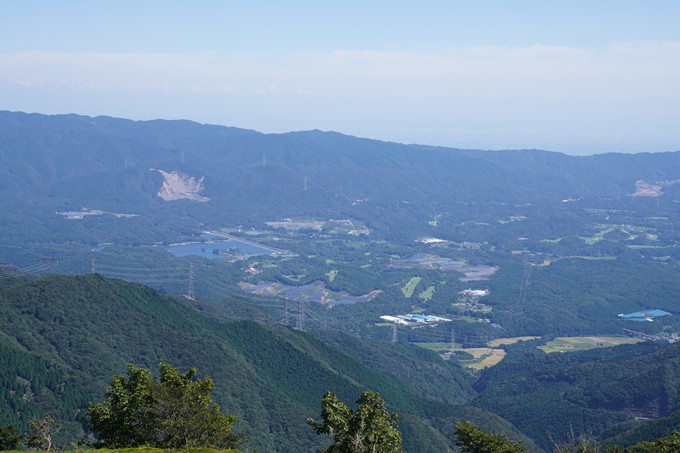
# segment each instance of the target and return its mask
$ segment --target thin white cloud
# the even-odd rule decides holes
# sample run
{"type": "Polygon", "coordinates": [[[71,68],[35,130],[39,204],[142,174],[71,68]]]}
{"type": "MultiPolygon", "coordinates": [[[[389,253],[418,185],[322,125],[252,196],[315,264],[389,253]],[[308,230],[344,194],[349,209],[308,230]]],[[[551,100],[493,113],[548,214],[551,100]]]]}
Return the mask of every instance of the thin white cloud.
{"type": "Polygon", "coordinates": [[[260,56],[209,54],[186,55],[172,54],[119,54],[27,52],[0,55],[0,73],[5,81],[16,84],[79,87],[86,89],[153,90],[236,93],[258,92],[289,93],[311,92],[339,96],[454,96],[464,92],[468,96],[540,96],[545,98],[582,96],[607,97],[613,91],[629,95],[653,96],[658,93],[676,93],[680,76],[680,42],[618,44],[601,51],[588,51],[560,46],[496,47],[492,46],[444,49],[439,53],[360,51],[339,50],[325,53],[303,52],[276,59],[260,56]]]}
{"type": "Polygon", "coordinates": [[[632,42],[612,45],[608,47],[608,53],[615,55],[635,56],[647,58],[677,62],[680,57],[680,42],[663,41],[661,42],[632,42]]]}

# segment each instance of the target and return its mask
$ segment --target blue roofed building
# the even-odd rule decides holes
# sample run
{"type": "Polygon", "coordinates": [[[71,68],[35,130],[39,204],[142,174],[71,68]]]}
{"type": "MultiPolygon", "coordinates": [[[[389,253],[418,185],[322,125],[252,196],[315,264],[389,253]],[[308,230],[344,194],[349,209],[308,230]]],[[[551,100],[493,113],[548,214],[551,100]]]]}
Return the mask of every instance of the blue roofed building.
{"type": "Polygon", "coordinates": [[[670,315],[671,313],[658,309],[649,309],[636,312],[625,314],[619,314],[618,317],[625,320],[634,321],[647,321],[652,322],[655,317],[658,317],[670,315]]]}

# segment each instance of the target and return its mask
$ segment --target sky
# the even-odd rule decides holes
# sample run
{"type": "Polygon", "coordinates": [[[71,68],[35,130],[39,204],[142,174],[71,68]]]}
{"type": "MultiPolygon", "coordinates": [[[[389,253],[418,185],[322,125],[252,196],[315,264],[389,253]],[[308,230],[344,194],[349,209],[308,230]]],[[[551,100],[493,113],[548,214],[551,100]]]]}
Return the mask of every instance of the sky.
{"type": "Polygon", "coordinates": [[[680,1],[425,1],[200,1],[0,1],[0,110],[61,114],[104,115],[134,119],[185,119],[272,132],[318,129],[389,141],[479,149],[538,148],[574,154],[613,152],[655,152],[680,150],[680,1]]]}

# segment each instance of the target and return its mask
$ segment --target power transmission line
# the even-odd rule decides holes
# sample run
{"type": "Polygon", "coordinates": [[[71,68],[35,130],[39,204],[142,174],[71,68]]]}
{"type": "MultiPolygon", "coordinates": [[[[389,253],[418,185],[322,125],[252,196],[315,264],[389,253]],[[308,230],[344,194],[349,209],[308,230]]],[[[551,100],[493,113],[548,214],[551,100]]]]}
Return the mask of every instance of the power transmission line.
{"type": "Polygon", "coordinates": [[[53,258],[43,258],[39,263],[23,268],[18,267],[7,263],[1,263],[0,266],[4,264],[5,266],[0,267],[0,274],[0,279],[6,279],[18,277],[35,277],[51,269],[57,265],[58,261],[53,258]]]}
{"type": "Polygon", "coordinates": [[[189,270],[188,283],[187,298],[192,299],[190,300],[195,300],[195,295],[194,291],[193,278],[194,280],[193,273],[193,263],[189,263],[189,270]]]}
{"type": "Polygon", "coordinates": [[[176,270],[182,270],[183,268],[179,266],[171,267],[160,268],[156,267],[127,267],[117,266],[105,265],[99,264],[98,267],[108,269],[116,269],[132,271],[145,270],[155,270],[159,271],[176,270]]]}
{"type": "Polygon", "coordinates": [[[304,330],[304,302],[301,298],[298,301],[298,312],[297,329],[300,330],[304,330]]]}

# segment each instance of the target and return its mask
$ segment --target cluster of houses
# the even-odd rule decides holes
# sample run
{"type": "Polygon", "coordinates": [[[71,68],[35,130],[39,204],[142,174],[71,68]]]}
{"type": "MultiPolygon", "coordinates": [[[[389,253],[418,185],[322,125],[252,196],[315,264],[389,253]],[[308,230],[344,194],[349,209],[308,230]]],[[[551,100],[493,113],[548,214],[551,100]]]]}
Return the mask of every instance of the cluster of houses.
{"type": "Polygon", "coordinates": [[[478,298],[483,297],[489,294],[489,290],[481,290],[465,289],[467,290],[460,291],[459,294],[464,297],[473,298],[478,298]]]}

